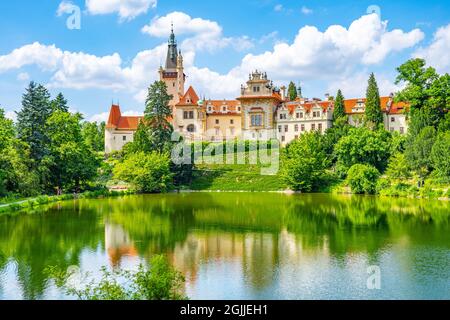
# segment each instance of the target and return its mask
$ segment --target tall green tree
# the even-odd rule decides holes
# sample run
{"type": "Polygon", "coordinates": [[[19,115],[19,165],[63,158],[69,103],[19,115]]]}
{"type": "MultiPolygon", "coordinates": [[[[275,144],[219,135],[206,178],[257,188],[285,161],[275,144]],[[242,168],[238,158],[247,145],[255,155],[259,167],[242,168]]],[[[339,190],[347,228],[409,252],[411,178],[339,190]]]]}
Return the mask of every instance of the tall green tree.
{"type": "Polygon", "coordinates": [[[396,101],[406,101],[411,105],[410,116],[409,133],[412,138],[418,135],[421,130],[426,127],[431,126],[438,128],[440,122],[445,116],[446,111],[450,106],[450,75],[439,76],[434,68],[430,67],[426,67],[426,62],[422,59],[411,59],[397,68],[398,74],[396,80],[396,84],[404,84],[405,88],[396,94],[396,101]]]}
{"type": "Polygon", "coordinates": [[[60,193],[63,191],[70,191],[79,192],[81,188],[93,180],[96,175],[99,162],[92,149],[88,147],[83,138],[81,122],[82,118],[81,114],[71,114],[67,112],[59,111],[55,111],[47,122],[46,127],[49,137],[50,154],[44,159],[49,171],[48,186],[60,193]]]}
{"type": "Polygon", "coordinates": [[[391,143],[391,134],[383,128],[380,128],[376,130],[371,130],[365,127],[358,128],[351,128],[346,136],[343,137],[337,144],[335,150],[337,158],[337,169],[340,174],[345,175],[350,168],[352,166],[356,164],[367,164],[375,167],[382,173],[385,169],[390,157],[392,148],[391,143]]]}
{"type": "Polygon", "coordinates": [[[339,89],[337,93],[334,105],[333,119],[336,120],[338,119],[346,116],[345,109],[344,101],[345,99],[343,95],[341,90],[339,89]]]}
{"type": "Polygon", "coordinates": [[[317,189],[324,176],[324,170],[328,167],[329,163],[326,152],[323,137],[320,133],[316,132],[303,134],[300,138],[295,140],[287,146],[282,155],[281,177],[290,188],[297,191],[304,191],[308,192],[317,189]]]}
{"type": "Polygon", "coordinates": [[[126,154],[130,153],[145,152],[147,153],[153,151],[154,147],[151,140],[151,134],[150,129],[144,122],[140,122],[139,124],[132,143],[128,143],[124,148],[126,154]]]}
{"type": "Polygon", "coordinates": [[[298,96],[297,88],[296,87],[294,83],[294,82],[291,81],[289,84],[288,89],[288,94],[290,101],[295,101],[295,100],[298,96]]]}
{"type": "Polygon", "coordinates": [[[89,122],[85,121],[82,126],[82,133],[85,143],[93,150],[97,152],[103,152],[105,144],[105,123],[103,122],[99,124],[96,122],[89,122]]]}
{"type": "Polygon", "coordinates": [[[441,132],[438,136],[432,148],[431,153],[431,158],[432,164],[435,169],[436,174],[441,178],[443,178],[447,181],[450,181],[450,130],[445,132],[441,132]]]}
{"type": "Polygon", "coordinates": [[[6,147],[10,145],[11,141],[14,137],[15,135],[15,131],[14,124],[12,120],[6,118],[4,110],[0,107],[0,152],[4,150],[6,147]]]}
{"type": "Polygon", "coordinates": [[[436,131],[434,127],[430,126],[422,129],[417,136],[413,139],[408,139],[406,148],[405,153],[406,158],[411,168],[418,173],[420,178],[424,178],[432,169],[431,152],[436,140],[436,131]]]}
{"type": "Polygon", "coordinates": [[[38,161],[34,164],[37,165],[44,156],[48,154],[48,139],[45,128],[46,121],[50,116],[52,112],[52,109],[50,101],[50,95],[47,89],[43,86],[34,82],[31,82],[24,95],[22,101],[22,109],[17,114],[17,130],[19,139],[28,144],[30,148],[30,155],[33,160],[38,161]]]}
{"type": "Polygon", "coordinates": [[[150,131],[150,138],[155,149],[161,153],[168,149],[171,143],[171,137],[173,132],[173,128],[170,121],[172,114],[169,103],[172,98],[172,96],[167,93],[167,87],[165,83],[161,81],[157,81],[151,85],[148,90],[148,95],[146,100],[145,117],[145,122],[150,131]]]}
{"type": "Polygon", "coordinates": [[[62,93],[59,93],[54,100],[51,101],[52,110],[55,111],[59,111],[68,112],[69,110],[68,106],[68,102],[65,98],[62,93]]]}
{"type": "Polygon", "coordinates": [[[374,128],[378,127],[378,125],[383,123],[383,114],[381,108],[381,104],[378,86],[375,77],[374,73],[371,73],[370,77],[368,81],[368,85],[366,93],[365,119],[366,123],[369,127],[374,128]]]}

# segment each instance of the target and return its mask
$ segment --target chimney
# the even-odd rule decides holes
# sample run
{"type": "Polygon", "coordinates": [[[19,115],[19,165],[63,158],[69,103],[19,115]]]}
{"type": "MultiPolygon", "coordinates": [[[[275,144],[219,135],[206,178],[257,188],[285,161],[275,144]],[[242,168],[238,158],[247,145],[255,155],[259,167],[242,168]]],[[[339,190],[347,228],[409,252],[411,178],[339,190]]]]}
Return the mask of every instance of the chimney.
{"type": "Polygon", "coordinates": [[[280,89],[281,89],[281,96],[282,100],[285,100],[286,98],[286,86],[283,85],[280,89]]]}

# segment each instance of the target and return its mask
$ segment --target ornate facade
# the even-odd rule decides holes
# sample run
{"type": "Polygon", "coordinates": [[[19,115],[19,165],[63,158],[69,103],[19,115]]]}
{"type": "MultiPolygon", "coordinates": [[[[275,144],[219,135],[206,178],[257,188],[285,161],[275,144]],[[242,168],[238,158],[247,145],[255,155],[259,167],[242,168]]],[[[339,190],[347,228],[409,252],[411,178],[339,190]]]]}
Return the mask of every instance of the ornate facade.
{"type": "MultiPolygon", "coordinates": [[[[182,53],[178,49],[173,28],[168,43],[168,49],[165,67],[161,66],[159,70],[160,80],[166,83],[169,94],[173,96],[170,102],[174,130],[182,135],[189,141],[221,141],[225,139],[256,140],[278,139],[284,145],[298,138],[302,134],[312,131],[318,131],[323,133],[333,125],[333,120],[334,101],[326,96],[326,100],[299,98],[291,102],[285,95],[285,87],[276,88],[266,74],[257,70],[251,73],[245,85],[241,85],[240,96],[235,100],[213,100],[201,99],[192,86],[185,91],[186,76],[184,70],[182,53]]],[[[127,143],[133,141],[133,136],[142,117],[122,117],[119,105],[112,105],[105,135],[105,149],[107,153],[119,150],[127,143]]],[[[380,98],[386,129],[404,134],[407,132],[407,105],[403,103],[394,103],[392,96],[380,98]]],[[[365,99],[345,99],[345,110],[349,118],[349,123],[355,126],[362,125],[365,108],[365,99]]]]}

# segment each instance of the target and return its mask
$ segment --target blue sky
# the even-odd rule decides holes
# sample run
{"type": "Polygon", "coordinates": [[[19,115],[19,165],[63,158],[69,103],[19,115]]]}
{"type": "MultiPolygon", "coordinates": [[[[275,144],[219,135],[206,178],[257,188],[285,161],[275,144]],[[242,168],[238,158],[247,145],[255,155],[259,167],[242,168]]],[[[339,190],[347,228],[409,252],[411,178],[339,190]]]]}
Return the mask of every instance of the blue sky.
{"type": "Polygon", "coordinates": [[[53,95],[60,91],[69,99],[72,110],[82,112],[88,120],[104,120],[112,100],[119,101],[124,111],[133,114],[143,112],[146,87],[157,78],[157,67],[164,61],[165,46],[170,28],[170,21],[174,22],[178,42],[184,54],[188,80],[202,97],[219,99],[236,97],[249,72],[256,68],[266,71],[278,86],[291,80],[301,83],[305,97],[321,97],[342,88],[346,97],[363,96],[368,74],[373,71],[377,77],[382,95],[399,89],[394,83],[396,66],[413,56],[423,57],[440,72],[450,72],[450,28],[449,23],[450,1],[356,1],[232,0],[225,1],[165,0],[76,0],[71,1],[43,0],[0,1],[0,104],[13,118],[13,112],[20,109],[21,97],[29,81],[33,80],[47,85],[53,95]],[[77,6],[81,9],[81,30],[67,29],[66,22],[77,6]],[[368,7],[375,4],[378,14],[368,14],[368,7]]]}

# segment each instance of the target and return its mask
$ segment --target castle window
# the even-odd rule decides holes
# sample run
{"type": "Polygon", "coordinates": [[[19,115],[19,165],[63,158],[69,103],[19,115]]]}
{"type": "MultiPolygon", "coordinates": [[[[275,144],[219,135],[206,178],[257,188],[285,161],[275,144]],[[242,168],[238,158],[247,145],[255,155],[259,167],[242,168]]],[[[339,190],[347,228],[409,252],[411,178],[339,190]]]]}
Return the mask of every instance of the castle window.
{"type": "Polygon", "coordinates": [[[227,107],[225,105],[223,108],[223,112],[227,112],[227,107]]]}
{"type": "Polygon", "coordinates": [[[184,111],[183,114],[183,118],[186,119],[194,119],[194,111],[184,111]]]}
{"type": "Polygon", "coordinates": [[[285,125],[285,132],[288,132],[288,127],[289,129],[288,125],[285,125]]]}
{"type": "Polygon", "coordinates": [[[234,124],[234,120],[232,118],[230,121],[230,124],[234,124]]]}
{"type": "Polygon", "coordinates": [[[395,117],[391,117],[391,122],[395,122],[395,117]]]}
{"type": "Polygon", "coordinates": [[[123,136],[123,141],[126,141],[127,139],[127,137],[125,136],[123,136]]]}
{"type": "Polygon", "coordinates": [[[297,123],[294,127],[294,131],[297,132],[299,131],[299,127],[297,123]]]}
{"type": "Polygon", "coordinates": [[[296,113],[296,117],[297,119],[300,118],[300,113],[296,113]]]}
{"type": "Polygon", "coordinates": [[[258,86],[254,86],[253,88],[253,92],[256,93],[260,92],[260,87],[258,86]]]}
{"type": "Polygon", "coordinates": [[[321,133],[322,131],[322,124],[320,124],[322,123],[318,124],[318,129],[321,133]]]}
{"type": "Polygon", "coordinates": [[[280,134],[282,131],[282,126],[280,126],[282,125],[278,126],[278,130],[280,134]]]}
{"type": "Polygon", "coordinates": [[[316,127],[315,124],[311,124],[311,131],[315,131],[316,127]]]}
{"type": "Polygon", "coordinates": [[[301,126],[301,131],[304,132],[305,130],[305,126],[303,123],[301,126]]]}
{"type": "Polygon", "coordinates": [[[258,114],[256,115],[252,115],[251,118],[251,125],[254,126],[259,127],[257,126],[262,126],[262,115],[258,114]]]}
{"type": "Polygon", "coordinates": [[[241,107],[238,107],[238,112],[241,112],[241,107]]]}
{"type": "Polygon", "coordinates": [[[216,125],[219,125],[219,119],[216,119],[215,122],[216,125]]]}
{"type": "Polygon", "coordinates": [[[285,142],[285,136],[282,136],[282,142],[285,142]]]}
{"type": "Polygon", "coordinates": [[[176,82],[173,82],[173,86],[174,88],[176,84],[174,83],[176,82]]]}
{"type": "Polygon", "coordinates": [[[285,113],[281,113],[280,116],[280,120],[286,120],[287,119],[287,115],[285,113]]]}

